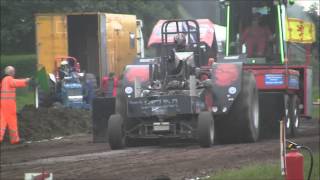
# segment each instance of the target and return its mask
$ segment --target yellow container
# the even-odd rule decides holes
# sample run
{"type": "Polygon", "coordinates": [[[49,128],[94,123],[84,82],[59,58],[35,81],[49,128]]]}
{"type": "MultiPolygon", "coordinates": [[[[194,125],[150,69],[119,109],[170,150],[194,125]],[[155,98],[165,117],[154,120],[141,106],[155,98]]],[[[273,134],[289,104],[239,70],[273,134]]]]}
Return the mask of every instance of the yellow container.
{"type": "Polygon", "coordinates": [[[115,75],[120,75],[125,66],[132,63],[137,56],[137,52],[141,52],[137,48],[137,28],[141,28],[136,24],[137,20],[135,15],[114,14],[104,13],[72,13],[70,14],[36,14],[36,43],[38,64],[44,66],[49,73],[54,73],[55,68],[54,59],[58,56],[72,56],[78,59],[82,70],[86,72],[95,74],[101,81],[102,77],[107,75],[111,72],[117,73],[115,75]]]}

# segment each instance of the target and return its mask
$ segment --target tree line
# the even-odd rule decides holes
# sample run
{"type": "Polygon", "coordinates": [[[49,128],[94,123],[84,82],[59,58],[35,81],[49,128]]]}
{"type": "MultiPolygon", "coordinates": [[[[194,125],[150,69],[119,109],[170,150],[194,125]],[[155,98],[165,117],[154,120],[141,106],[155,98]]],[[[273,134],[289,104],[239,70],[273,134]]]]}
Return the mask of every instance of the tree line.
{"type": "MultiPolygon", "coordinates": [[[[35,21],[34,14],[39,13],[61,13],[84,12],[101,12],[114,13],[135,14],[138,18],[143,20],[144,24],[143,30],[145,39],[147,40],[155,23],[160,19],[166,19],[179,18],[185,14],[185,12],[181,11],[180,12],[182,0],[0,0],[1,14],[1,47],[0,49],[1,53],[35,53],[35,21]]],[[[319,4],[313,4],[307,12],[316,25],[317,33],[317,39],[319,39],[319,16],[317,12],[319,4]]],[[[314,44],[318,47],[318,42],[314,44]]],[[[200,1],[197,3],[204,3],[200,1]]]]}
{"type": "Polygon", "coordinates": [[[60,13],[83,12],[99,12],[131,14],[137,15],[137,18],[142,19],[144,23],[144,36],[148,38],[155,23],[160,19],[170,19],[179,17],[178,6],[177,0],[108,0],[1,0],[1,53],[15,53],[19,52],[26,53],[35,53],[35,21],[34,14],[39,13],[60,13]]]}

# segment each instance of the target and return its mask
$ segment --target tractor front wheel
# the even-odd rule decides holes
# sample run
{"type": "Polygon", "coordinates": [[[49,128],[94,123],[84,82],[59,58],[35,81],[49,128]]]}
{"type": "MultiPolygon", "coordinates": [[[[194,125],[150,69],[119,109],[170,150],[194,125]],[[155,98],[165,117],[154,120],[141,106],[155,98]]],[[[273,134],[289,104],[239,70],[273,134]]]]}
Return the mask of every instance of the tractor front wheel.
{"type": "Polygon", "coordinates": [[[124,121],[120,114],[114,114],[110,116],[108,123],[108,136],[109,144],[112,150],[121,149],[123,149],[125,146],[126,138],[125,134],[124,121]]]}
{"type": "Polygon", "coordinates": [[[215,138],[214,124],[214,120],[211,112],[200,112],[200,114],[198,116],[198,129],[197,127],[198,135],[198,140],[201,147],[211,147],[211,145],[213,145],[215,138]]]}
{"type": "Polygon", "coordinates": [[[298,134],[298,130],[300,123],[300,113],[299,106],[300,102],[298,97],[297,95],[293,95],[291,98],[291,102],[289,108],[289,114],[291,122],[290,131],[290,136],[294,137],[298,134]]]}

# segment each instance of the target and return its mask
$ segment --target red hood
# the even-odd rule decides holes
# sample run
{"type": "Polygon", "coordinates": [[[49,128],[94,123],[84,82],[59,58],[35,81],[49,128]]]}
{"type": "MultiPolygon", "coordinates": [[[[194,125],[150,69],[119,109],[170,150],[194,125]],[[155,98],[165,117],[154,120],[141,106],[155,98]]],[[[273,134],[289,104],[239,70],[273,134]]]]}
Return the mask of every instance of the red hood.
{"type": "MultiPolygon", "coordinates": [[[[200,41],[205,42],[210,48],[214,40],[215,39],[214,34],[214,25],[212,21],[208,19],[196,19],[197,23],[198,22],[200,30],[200,41]]],[[[155,26],[154,27],[149,39],[148,46],[149,47],[156,44],[161,44],[161,28],[162,24],[167,20],[159,20],[155,26]]],[[[172,42],[173,44],[173,36],[169,36],[168,38],[168,42],[172,42]]],[[[171,27],[174,28],[175,28],[175,26],[171,27]]]]}
{"type": "Polygon", "coordinates": [[[126,70],[125,73],[125,77],[128,81],[132,83],[134,82],[136,77],[138,77],[142,83],[148,80],[149,78],[149,66],[147,65],[129,65],[126,70]]]}

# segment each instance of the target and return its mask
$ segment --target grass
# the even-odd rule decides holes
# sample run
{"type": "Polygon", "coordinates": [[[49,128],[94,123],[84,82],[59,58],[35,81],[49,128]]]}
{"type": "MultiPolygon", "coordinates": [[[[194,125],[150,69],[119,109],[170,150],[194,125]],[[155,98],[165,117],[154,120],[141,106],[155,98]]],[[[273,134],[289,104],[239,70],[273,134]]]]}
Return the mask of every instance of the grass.
{"type": "Polygon", "coordinates": [[[16,76],[17,78],[21,78],[33,76],[36,70],[36,58],[37,58],[35,54],[27,54],[23,55],[2,55],[0,56],[1,62],[1,70],[3,70],[6,66],[10,65],[15,67],[16,69],[16,76]]]}
{"type": "MultiPolygon", "coordinates": [[[[269,163],[265,164],[259,163],[246,166],[242,167],[239,169],[223,170],[216,173],[210,176],[209,180],[252,180],[250,179],[259,180],[282,180],[285,178],[281,175],[280,168],[280,162],[276,162],[278,163],[269,163]]],[[[319,179],[319,152],[315,153],[314,154],[314,164],[311,179],[314,180],[319,179]]],[[[305,179],[307,179],[307,176],[309,171],[310,163],[310,159],[308,154],[304,152],[303,153],[305,159],[304,164],[304,171],[305,179]]]]}
{"type": "MultiPolygon", "coordinates": [[[[23,55],[2,55],[0,56],[1,64],[0,69],[1,67],[1,72],[6,66],[10,65],[15,67],[16,69],[16,77],[19,78],[23,78],[30,77],[34,75],[36,70],[36,55],[32,54],[25,54],[23,55]]],[[[25,105],[30,104],[34,104],[34,93],[32,89],[28,88],[21,88],[17,89],[17,109],[19,110],[25,105]]]]}

